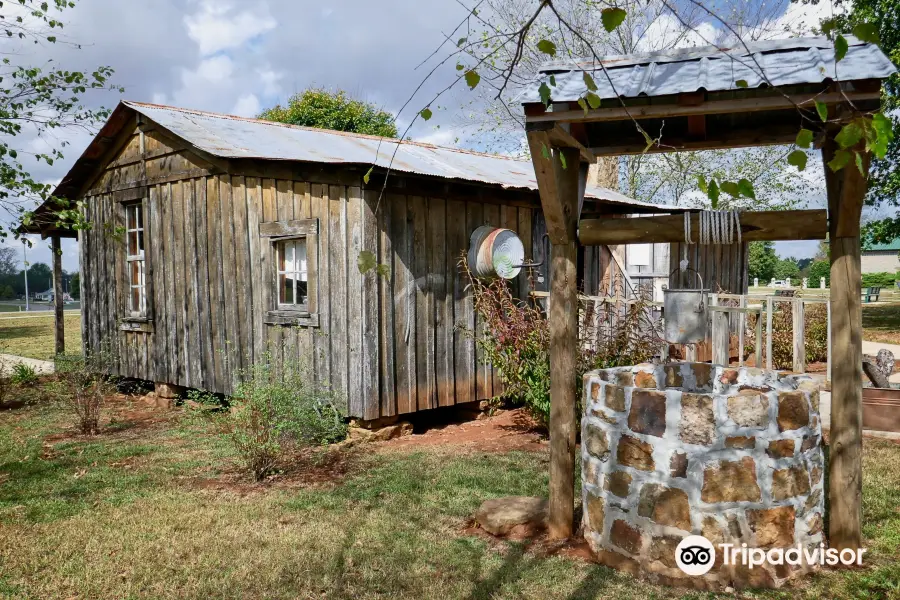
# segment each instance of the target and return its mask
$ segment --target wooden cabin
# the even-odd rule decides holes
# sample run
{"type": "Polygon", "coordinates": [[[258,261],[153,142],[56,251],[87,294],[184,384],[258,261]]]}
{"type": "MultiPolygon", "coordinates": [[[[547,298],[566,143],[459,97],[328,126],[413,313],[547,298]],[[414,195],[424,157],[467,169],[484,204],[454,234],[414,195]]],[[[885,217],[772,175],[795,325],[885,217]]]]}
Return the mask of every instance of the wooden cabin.
{"type": "MultiPolygon", "coordinates": [[[[309,362],[317,378],[347,396],[349,415],[369,420],[490,398],[500,390],[498,378],[465,331],[480,328],[459,262],[476,227],[486,224],[516,230],[535,261],[547,258],[542,237],[545,228],[532,167],[527,161],[429,145],[299,127],[127,101],[121,104],[57,188],[55,196],[81,201],[92,228],[79,232],[83,339],[88,351],[107,341],[116,349],[118,375],[172,385],[229,394],[238,371],[267,358],[297,357],[309,362]],[[360,272],[356,258],[366,249],[391,271],[388,276],[360,272]]],[[[579,278],[584,289],[595,293],[616,274],[618,258],[606,247],[591,247],[582,252],[579,278]]],[[[584,214],[660,213],[659,206],[634,201],[608,189],[587,188],[584,214]]],[[[75,234],[58,226],[49,203],[37,209],[30,231],[56,238],[75,234]]],[[[532,289],[526,272],[511,284],[517,296],[525,297],[532,289]]],[[[547,261],[533,275],[538,289],[547,289],[547,261]]]]}

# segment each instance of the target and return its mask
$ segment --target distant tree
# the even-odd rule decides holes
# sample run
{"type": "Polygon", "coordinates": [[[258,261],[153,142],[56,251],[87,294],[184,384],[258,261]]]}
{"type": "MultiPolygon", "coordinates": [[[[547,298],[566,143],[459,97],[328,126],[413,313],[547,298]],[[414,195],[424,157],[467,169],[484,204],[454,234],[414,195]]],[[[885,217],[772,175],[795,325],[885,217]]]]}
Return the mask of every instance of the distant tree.
{"type": "Polygon", "coordinates": [[[775,279],[796,279],[800,274],[800,269],[796,260],[793,257],[779,260],[778,261],[775,268],[775,279]]]}
{"type": "Polygon", "coordinates": [[[35,263],[28,266],[28,279],[29,293],[32,294],[43,292],[50,289],[52,277],[52,270],[46,263],[35,263]]]}
{"type": "Polygon", "coordinates": [[[830,286],[830,261],[826,259],[824,260],[816,260],[809,266],[808,276],[810,280],[810,285],[814,287],[818,286],[821,278],[824,277],[826,281],[826,286],[830,286]]]}
{"type": "Polygon", "coordinates": [[[758,278],[762,282],[766,283],[774,277],[779,260],[775,252],[773,242],[751,242],[749,245],[749,263],[748,270],[750,279],[758,278]]]}
{"type": "Polygon", "coordinates": [[[396,138],[398,134],[394,115],[378,108],[373,104],[350,97],[348,93],[342,90],[331,91],[321,88],[313,88],[291,96],[288,100],[286,106],[277,105],[262,112],[258,117],[261,119],[295,125],[396,138]]]}
{"type": "Polygon", "coordinates": [[[70,296],[74,299],[80,299],[80,272],[75,272],[71,277],[69,285],[69,292],[70,296]]]}
{"type": "Polygon", "coordinates": [[[7,285],[0,285],[0,299],[5,300],[14,299],[16,296],[16,292],[11,286],[7,285]]]}
{"type": "Polygon", "coordinates": [[[18,270],[18,266],[17,261],[18,253],[15,247],[3,246],[0,249],[0,275],[14,275],[18,270]]]}

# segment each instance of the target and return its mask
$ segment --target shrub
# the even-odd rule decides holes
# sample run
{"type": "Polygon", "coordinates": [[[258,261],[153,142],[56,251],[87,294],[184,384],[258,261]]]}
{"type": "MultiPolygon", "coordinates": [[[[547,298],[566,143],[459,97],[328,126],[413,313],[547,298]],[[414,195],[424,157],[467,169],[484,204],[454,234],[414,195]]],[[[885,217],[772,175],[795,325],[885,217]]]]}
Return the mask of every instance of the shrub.
{"type": "Polygon", "coordinates": [[[239,374],[234,394],[229,398],[230,410],[218,419],[220,431],[238,455],[244,466],[257,480],[261,480],[275,468],[287,447],[292,446],[306,447],[339,441],[346,436],[347,427],[335,395],[328,389],[315,383],[309,369],[297,363],[286,363],[276,368],[268,354],[264,361],[239,374]]]}
{"type": "Polygon", "coordinates": [[[881,272],[877,273],[868,273],[862,274],[862,287],[883,287],[890,288],[894,286],[894,282],[900,278],[899,274],[894,274],[886,272],[881,272]]]}
{"type": "MultiPolygon", "coordinates": [[[[521,401],[530,414],[545,425],[549,422],[550,406],[550,344],[549,325],[541,306],[514,298],[506,281],[501,279],[483,280],[473,277],[463,257],[461,266],[469,276],[476,312],[484,324],[480,333],[470,332],[484,355],[484,361],[497,369],[504,388],[503,394],[494,399],[507,398],[521,401]]],[[[649,299],[640,293],[634,304],[628,305],[585,302],[580,303],[578,319],[579,340],[575,379],[572,383],[576,390],[576,398],[580,403],[583,374],[589,370],[636,364],[650,360],[662,346],[658,324],[649,318],[649,299]]]]}
{"type": "MultiPolygon", "coordinates": [[[[772,353],[773,367],[777,369],[790,369],[793,365],[793,317],[790,302],[776,302],[772,317],[772,353]]],[[[806,362],[823,362],[827,360],[827,346],[828,332],[827,307],[822,303],[805,304],[804,311],[806,362]]],[[[745,352],[749,355],[755,351],[755,333],[756,315],[748,315],[745,337],[745,352]]],[[[765,336],[765,325],[763,325],[763,336],[765,336]]],[[[764,311],[762,319],[766,319],[764,311]]]]}
{"type": "Polygon", "coordinates": [[[115,391],[115,381],[108,375],[114,359],[108,343],[102,343],[97,351],[87,351],[82,355],[60,355],[56,357],[55,368],[57,378],[55,395],[70,407],[75,417],[78,430],[85,435],[94,435],[100,432],[100,419],[104,398],[115,391]]]}
{"type": "Polygon", "coordinates": [[[808,274],[810,287],[818,287],[820,283],[821,278],[824,277],[826,281],[826,286],[830,286],[830,263],[826,260],[817,260],[810,264],[808,274]]]}
{"type": "Polygon", "coordinates": [[[18,363],[13,366],[11,378],[12,383],[26,387],[30,387],[36,384],[38,379],[37,373],[33,367],[24,363],[18,363]]]}

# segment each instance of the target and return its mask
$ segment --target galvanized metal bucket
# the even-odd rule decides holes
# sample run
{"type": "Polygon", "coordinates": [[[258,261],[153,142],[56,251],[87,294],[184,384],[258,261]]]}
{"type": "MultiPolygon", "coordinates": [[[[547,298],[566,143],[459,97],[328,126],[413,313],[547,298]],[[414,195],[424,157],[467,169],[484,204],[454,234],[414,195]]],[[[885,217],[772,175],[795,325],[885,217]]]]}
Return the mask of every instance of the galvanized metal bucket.
{"type": "Polygon", "coordinates": [[[675,344],[688,344],[701,342],[706,339],[709,331],[708,290],[703,288],[703,282],[699,272],[693,269],[683,269],[678,268],[673,271],[670,276],[680,271],[693,271],[697,276],[700,282],[700,289],[663,289],[664,303],[665,337],[667,342],[675,344]]]}
{"type": "Polygon", "coordinates": [[[469,268],[476,277],[500,277],[506,279],[512,279],[519,275],[524,262],[524,247],[519,237],[512,230],[485,226],[480,226],[471,234],[468,258],[469,268]]]}

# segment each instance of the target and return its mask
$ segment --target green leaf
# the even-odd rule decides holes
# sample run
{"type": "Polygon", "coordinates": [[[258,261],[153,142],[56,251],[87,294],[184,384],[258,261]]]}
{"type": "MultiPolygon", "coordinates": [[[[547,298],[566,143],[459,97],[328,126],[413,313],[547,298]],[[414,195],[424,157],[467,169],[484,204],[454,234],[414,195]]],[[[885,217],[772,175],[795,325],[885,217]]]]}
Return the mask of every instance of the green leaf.
{"type": "Polygon", "coordinates": [[[556,44],[549,40],[543,39],[537,43],[537,48],[541,53],[547,54],[551,56],[555,56],[556,52],[556,44]]]}
{"type": "Polygon", "coordinates": [[[851,158],[851,153],[846,150],[838,150],[835,154],[831,161],[828,162],[828,166],[833,172],[837,172],[846,166],[849,162],[851,158]]]}
{"type": "Polygon", "coordinates": [[[556,87],[556,82],[555,75],[552,75],[552,73],[549,77],[549,82],[552,87],[556,87]]]}
{"type": "Polygon", "coordinates": [[[828,118],[828,109],[826,104],[819,101],[815,101],[815,106],[818,114],[823,122],[827,122],[828,118]]]}
{"type": "Polygon", "coordinates": [[[864,176],[866,176],[866,171],[863,162],[862,157],[862,153],[858,152],[854,152],[856,165],[860,173],[864,176]]]}
{"type": "Polygon", "coordinates": [[[745,79],[740,79],[735,82],[736,86],[740,88],[748,88],[748,83],[745,79]]]}
{"type": "Polygon", "coordinates": [[[467,39],[466,37],[460,37],[457,43],[458,48],[464,45],[466,43],[467,39]]]}
{"type": "Polygon", "coordinates": [[[787,160],[788,164],[795,166],[799,171],[805,170],[807,164],[808,158],[807,154],[801,150],[795,150],[788,155],[787,160]]]}
{"type": "Polygon", "coordinates": [[[374,168],[374,165],[370,167],[370,168],[365,174],[363,178],[364,184],[368,184],[372,173],[374,168]]]}
{"type": "Polygon", "coordinates": [[[707,194],[711,202],[712,209],[718,209],[718,201],[720,193],[719,186],[715,180],[711,180],[708,185],[707,194]]]}
{"type": "Polygon", "coordinates": [[[357,261],[357,265],[360,273],[364,274],[371,270],[375,269],[377,265],[377,258],[375,254],[368,250],[363,250],[358,254],[357,261]]]}
{"type": "Polygon", "coordinates": [[[876,136],[875,142],[870,149],[878,159],[883,159],[886,155],[889,144],[894,140],[893,124],[889,118],[880,112],[874,115],[872,119],[872,123],[876,136]]]}
{"type": "Polygon", "coordinates": [[[722,182],[720,187],[722,191],[730,195],[735,198],[739,197],[740,193],[738,184],[730,181],[726,181],[722,182]]]}
{"type": "Polygon", "coordinates": [[[596,92],[598,88],[592,76],[586,71],[583,74],[583,79],[586,86],[588,90],[596,92]]]}
{"type": "Polygon", "coordinates": [[[752,199],[756,199],[755,192],[752,182],[745,178],[743,178],[738,181],[739,193],[744,196],[752,199]]]}
{"type": "Polygon", "coordinates": [[[795,143],[800,148],[808,149],[811,147],[814,137],[814,135],[812,131],[805,129],[801,129],[796,138],[795,143]]]}
{"type": "Polygon", "coordinates": [[[627,15],[626,11],[621,8],[615,7],[606,8],[601,11],[601,20],[604,27],[607,32],[612,32],[623,23],[627,15]]]}
{"type": "Polygon", "coordinates": [[[376,274],[386,279],[390,279],[390,275],[391,273],[389,265],[383,264],[378,264],[376,268],[376,274]]]}
{"type": "Polygon", "coordinates": [[[564,152],[558,152],[559,159],[562,167],[563,169],[567,169],[568,167],[564,152]]]}
{"type": "Polygon", "coordinates": [[[457,64],[456,67],[456,69],[457,71],[461,71],[465,69],[465,66],[461,64],[457,64]]]}
{"type": "Polygon", "coordinates": [[[471,89],[475,89],[479,83],[481,78],[479,74],[474,70],[470,70],[465,73],[464,77],[467,84],[471,89]]]}
{"type": "Polygon", "coordinates": [[[877,44],[881,43],[877,25],[873,23],[859,23],[853,27],[853,34],[861,41],[877,44]]]}
{"type": "Polygon", "coordinates": [[[828,37],[830,37],[830,35],[834,30],[836,28],[837,24],[834,18],[830,18],[821,20],[821,29],[822,33],[828,37]]]}
{"type": "Polygon", "coordinates": [[[703,174],[697,175],[698,187],[704,194],[708,194],[708,184],[703,174]]]}
{"type": "Polygon", "coordinates": [[[549,160],[552,158],[551,155],[549,148],[544,144],[542,144],[542,148],[541,149],[542,155],[545,159],[549,160]]]}
{"type": "Polygon", "coordinates": [[[835,61],[838,62],[844,58],[848,50],[848,42],[842,35],[838,35],[834,43],[835,61]]]}
{"type": "Polygon", "coordinates": [[[848,148],[853,146],[863,139],[865,132],[858,122],[855,120],[844,125],[840,131],[835,137],[835,141],[839,144],[841,148],[848,148]]]}
{"type": "Polygon", "coordinates": [[[551,97],[551,91],[545,82],[542,82],[539,88],[539,94],[542,102],[545,106],[549,106],[551,97]]]}
{"type": "Polygon", "coordinates": [[[577,102],[579,106],[583,108],[585,115],[588,113],[589,107],[585,99],[583,98],[579,98],[577,102]]]}
{"type": "Polygon", "coordinates": [[[421,117],[426,121],[430,120],[433,114],[429,107],[423,108],[420,112],[421,117]]]}
{"type": "Polygon", "coordinates": [[[592,92],[588,92],[586,95],[586,99],[591,108],[599,108],[601,104],[601,100],[599,96],[592,92]]]}

